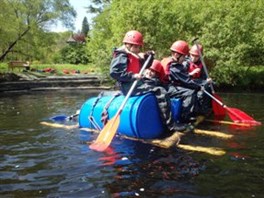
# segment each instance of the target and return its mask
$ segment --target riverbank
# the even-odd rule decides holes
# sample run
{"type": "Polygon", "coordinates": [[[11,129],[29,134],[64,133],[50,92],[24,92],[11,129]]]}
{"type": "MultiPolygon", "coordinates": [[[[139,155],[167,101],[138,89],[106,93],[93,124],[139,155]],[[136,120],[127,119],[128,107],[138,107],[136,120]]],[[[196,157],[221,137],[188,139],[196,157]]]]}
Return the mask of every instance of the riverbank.
{"type": "Polygon", "coordinates": [[[28,91],[54,90],[69,89],[101,89],[99,90],[105,89],[107,90],[112,88],[111,86],[107,86],[106,80],[104,76],[97,74],[82,74],[68,75],[60,76],[52,75],[46,76],[48,75],[43,75],[33,72],[22,72],[20,73],[5,73],[0,75],[0,92],[28,91]]]}
{"type": "MultiPolygon", "coordinates": [[[[0,73],[0,92],[28,91],[54,90],[63,90],[80,89],[88,90],[86,89],[105,90],[109,90],[114,88],[109,81],[105,75],[96,73],[82,74],[70,74],[60,75],[44,74],[37,72],[27,71],[29,72],[24,72],[14,73],[10,72],[6,73],[0,73]]],[[[215,85],[214,87],[217,92],[233,92],[240,93],[244,92],[251,93],[263,93],[264,89],[261,87],[253,87],[255,88],[250,87],[236,86],[236,87],[229,85],[219,86],[215,85]]]]}

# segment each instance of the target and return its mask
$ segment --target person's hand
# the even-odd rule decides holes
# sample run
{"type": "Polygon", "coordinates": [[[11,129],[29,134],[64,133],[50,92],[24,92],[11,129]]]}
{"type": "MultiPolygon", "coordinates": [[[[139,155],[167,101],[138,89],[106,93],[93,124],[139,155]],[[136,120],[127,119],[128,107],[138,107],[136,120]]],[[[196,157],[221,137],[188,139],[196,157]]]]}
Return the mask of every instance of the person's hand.
{"type": "Polygon", "coordinates": [[[200,68],[196,68],[193,70],[194,74],[198,73],[202,70],[200,68]]]}
{"type": "Polygon", "coordinates": [[[151,77],[151,70],[150,69],[146,69],[144,76],[145,77],[150,79],[151,77]]]}
{"type": "Polygon", "coordinates": [[[142,77],[144,76],[138,73],[137,74],[133,74],[133,78],[137,80],[144,78],[142,77]]]}
{"type": "Polygon", "coordinates": [[[206,81],[208,83],[212,83],[212,79],[211,78],[207,78],[206,81]]]}
{"type": "Polygon", "coordinates": [[[148,50],[145,54],[149,55],[147,56],[151,55],[155,55],[155,51],[151,50],[149,52],[148,50]]]}
{"type": "Polygon", "coordinates": [[[146,52],[145,53],[141,52],[138,54],[140,58],[147,60],[145,59],[147,59],[149,55],[153,55],[154,57],[155,53],[153,50],[151,50],[146,52]]]}
{"type": "Polygon", "coordinates": [[[202,70],[200,68],[196,68],[191,72],[188,74],[191,75],[191,76],[196,74],[200,72],[202,70]]]}

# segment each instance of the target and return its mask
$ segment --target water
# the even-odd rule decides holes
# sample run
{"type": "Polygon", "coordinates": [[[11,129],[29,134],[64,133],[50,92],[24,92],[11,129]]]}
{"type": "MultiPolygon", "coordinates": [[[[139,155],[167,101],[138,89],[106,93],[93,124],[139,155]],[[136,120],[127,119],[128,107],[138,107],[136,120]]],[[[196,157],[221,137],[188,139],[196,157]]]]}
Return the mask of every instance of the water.
{"type": "MultiPolygon", "coordinates": [[[[263,126],[247,129],[235,128],[228,125],[216,125],[208,124],[199,126],[204,129],[215,130],[235,135],[232,139],[223,140],[219,138],[199,135],[189,135],[182,139],[182,143],[211,147],[218,147],[225,150],[226,154],[220,157],[199,152],[191,152],[176,148],[170,149],[163,149],[138,142],[116,138],[110,148],[104,153],[95,152],[90,150],[87,143],[95,139],[97,135],[77,128],[67,129],[41,125],[41,121],[49,121],[50,117],[61,114],[70,115],[74,114],[89,97],[96,96],[99,92],[81,91],[50,91],[46,92],[32,92],[5,94],[0,95],[0,197],[118,197],[188,197],[193,198],[201,197],[205,198],[212,197],[222,198],[251,197],[263,197],[264,192],[263,188],[264,178],[263,126]]],[[[263,100],[264,102],[264,94],[230,94],[226,93],[220,95],[228,106],[238,108],[248,113],[258,120],[264,122],[263,100]]],[[[71,125],[77,124],[71,120],[63,124],[71,125]]]]}

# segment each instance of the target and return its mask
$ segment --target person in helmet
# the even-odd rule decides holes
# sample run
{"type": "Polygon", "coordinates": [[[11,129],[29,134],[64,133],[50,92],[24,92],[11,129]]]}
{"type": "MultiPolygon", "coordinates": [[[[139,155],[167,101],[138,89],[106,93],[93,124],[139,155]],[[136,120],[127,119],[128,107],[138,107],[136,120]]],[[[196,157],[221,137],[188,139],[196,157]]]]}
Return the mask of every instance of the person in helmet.
{"type": "Polygon", "coordinates": [[[182,40],[178,40],[172,44],[170,48],[171,52],[171,56],[164,58],[161,62],[164,68],[166,76],[167,86],[170,97],[182,98],[182,103],[181,122],[188,122],[198,115],[198,107],[197,102],[199,99],[197,95],[197,91],[201,90],[201,86],[206,85],[208,82],[200,79],[198,80],[193,79],[186,71],[185,65],[183,64],[186,58],[189,54],[189,46],[187,42],[182,40]]]}
{"type": "Polygon", "coordinates": [[[192,78],[193,79],[201,79],[206,80],[207,78],[205,72],[204,72],[202,63],[200,59],[200,52],[202,56],[203,50],[203,49],[202,45],[198,44],[197,46],[196,44],[192,46],[189,52],[190,56],[188,57],[184,63],[185,66],[188,73],[192,78]],[[198,49],[197,47],[198,45],[198,49]]]}
{"type": "MultiPolygon", "coordinates": [[[[204,70],[203,65],[202,59],[203,51],[203,46],[200,44],[194,44],[191,48],[189,52],[190,56],[186,58],[186,62],[185,60],[183,64],[184,64],[189,75],[197,84],[203,85],[205,89],[209,92],[211,92],[210,86],[208,85],[212,83],[212,79],[207,76],[204,70]]],[[[196,111],[197,114],[202,114],[206,115],[210,113],[212,111],[211,98],[206,94],[202,91],[201,90],[197,92],[196,111]]]]}
{"type": "Polygon", "coordinates": [[[155,59],[149,69],[146,70],[145,75],[144,82],[149,83],[154,85],[163,86],[163,82],[164,76],[165,75],[163,67],[160,62],[160,61],[155,59]]]}
{"type": "MultiPolygon", "coordinates": [[[[140,95],[152,92],[156,96],[161,114],[162,120],[165,125],[170,132],[177,131],[181,131],[185,130],[185,127],[177,126],[174,122],[172,118],[170,98],[166,90],[162,86],[158,86],[144,82],[143,76],[139,75],[140,70],[142,66],[145,61],[144,58],[146,56],[146,52],[144,55],[140,52],[143,45],[143,37],[141,33],[135,30],[131,30],[126,33],[123,40],[123,45],[114,51],[113,56],[110,67],[110,76],[117,81],[123,94],[126,95],[135,80],[139,80],[132,94],[133,95],[140,95]]],[[[155,54],[152,52],[148,54],[155,54]]]]}

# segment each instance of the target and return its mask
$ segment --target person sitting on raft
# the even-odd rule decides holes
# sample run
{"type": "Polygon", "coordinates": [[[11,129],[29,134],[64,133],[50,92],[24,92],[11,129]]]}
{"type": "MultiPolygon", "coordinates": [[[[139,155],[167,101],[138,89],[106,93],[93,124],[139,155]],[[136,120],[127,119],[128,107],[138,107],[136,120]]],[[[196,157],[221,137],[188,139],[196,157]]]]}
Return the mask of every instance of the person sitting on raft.
{"type": "Polygon", "coordinates": [[[207,77],[204,71],[203,67],[202,62],[200,59],[199,50],[200,50],[202,56],[203,50],[203,49],[202,45],[198,44],[198,49],[196,44],[192,46],[189,52],[190,56],[185,58],[187,59],[183,62],[184,67],[185,67],[187,72],[192,78],[193,79],[199,79],[206,80],[207,78],[207,77]]]}
{"type": "MultiPolygon", "coordinates": [[[[190,56],[186,58],[186,59],[183,63],[185,66],[190,77],[195,80],[198,84],[203,84],[204,80],[205,81],[210,84],[211,82],[212,84],[212,79],[207,77],[207,76],[204,70],[200,55],[202,56],[203,54],[203,46],[200,44],[196,44],[191,47],[191,48],[189,52],[190,56]]],[[[198,97],[197,104],[196,113],[199,114],[205,115],[209,115],[212,110],[211,99],[210,97],[201,90],[197,92],[197,99],[198,97]]],[[[209,86],[205,86],[205,89],[209,92],[212,90],[208,88],[210,87],[209,86]]]]}
{"type": "MultiPolygon", "coordinates": [[[[161,86],[157,86],[149,84],[144,82],[142,75],[138,75],[142,66],[145,61],[143,57],[144,56],[140,56],[140,51],[143,44],[143,37],[141,33],[135,30],[131,30],[126,33],[124,37],[122,46],[114,50],[113,56],[110,67],[110,76],[118,82],[121,90],[124,95],[126,95],[134,81],[134,80],[138,79],[139,81],[137,85],[132,94],[133,95],[140,95],[152,92],[156,96],[159,108],[161,113],[161,117],[164,124],[167,128],[169,132],[180,131],[184,131],[187,127],[184,125],[178,125],[174,122],[172,118],[170,98],[166,90],[161,86]]],[[[150,54],[154,52],[148,53],[150,54]]]]}
{"type": "Polygon", "coordinates": [[[150,67],[150,68],[147,69],[144,76],[144,82],[148,84],[150,84],[156,86],[163,86],[164,71],[162,66],[160,62],[160,61],[155,59],[150,67]]]}
{"type": "Polygon", "coordinates": [[[200,89],[201,91],[201,86],[208,86],[208,83],[210,83],[210,78],[208,81],[199,79],[199,80],[194,79],[186,72],[186,68],[184,67],[183,62],[189,53],[189,47],[187,42],[182,40],[178,40],[172,44],[171,49],[170,47],[171,52],[171,56],[164,58],[161,62],[164,68],[165,74],[165,80],[168,84],[168,92],[171,98],[175,97],[176,98],[180,98],[182,101],[181,122],[189,122],[195,119],[196,116],[201,115],[207,115],[212,112],[201,112],[200,107],[201,106],[197,104],[202,104],[203,98],[196,94],[200,89]]]}

